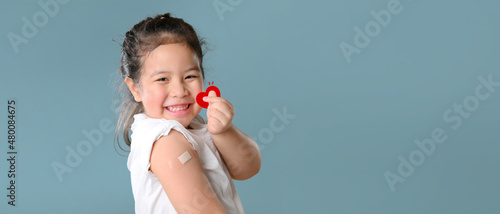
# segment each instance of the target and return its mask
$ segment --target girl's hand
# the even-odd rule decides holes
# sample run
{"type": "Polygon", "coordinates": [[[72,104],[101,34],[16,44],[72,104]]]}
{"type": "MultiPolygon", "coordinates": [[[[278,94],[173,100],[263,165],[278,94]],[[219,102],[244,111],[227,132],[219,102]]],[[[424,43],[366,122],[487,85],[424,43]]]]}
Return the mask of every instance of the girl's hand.
{"type": "Polygon", "coordinates": [[[231,125],[232,120],[234,115],[234,107],[230,102],[225,99],[221,97],[217,97],[215,91],[210,91],[207,97],[202,97],[204,101],[209,103],[207,110],[207,128],[211,134],[218,134],[222,133],[228,129],[231,125]]]}

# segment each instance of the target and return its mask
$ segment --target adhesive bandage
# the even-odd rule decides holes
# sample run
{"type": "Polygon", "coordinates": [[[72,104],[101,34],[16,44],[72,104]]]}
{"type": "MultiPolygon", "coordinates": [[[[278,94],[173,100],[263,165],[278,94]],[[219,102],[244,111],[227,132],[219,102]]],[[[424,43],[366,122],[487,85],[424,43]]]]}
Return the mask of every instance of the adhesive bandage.
{"type": "Polygon", "coordinates": [[[185,152],[181,155],[178,157],[179,161],[183,164],[187,162],[187,161],[191,159],[191,156],[189,152],[187,151],[185,152]]]}

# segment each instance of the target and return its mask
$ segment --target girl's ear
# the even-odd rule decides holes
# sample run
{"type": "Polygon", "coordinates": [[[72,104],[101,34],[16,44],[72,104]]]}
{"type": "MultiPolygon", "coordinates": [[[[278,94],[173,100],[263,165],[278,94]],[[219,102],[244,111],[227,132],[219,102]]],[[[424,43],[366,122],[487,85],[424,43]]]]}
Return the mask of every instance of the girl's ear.
{"type": "Polygon", "coordinates": [[[124,80],[128,86],[129,89],[134,97],[134,98],[136,102],[140,102],[142,101],[139,90],[137,85],[131,78],[127,77],[124,80]]]}

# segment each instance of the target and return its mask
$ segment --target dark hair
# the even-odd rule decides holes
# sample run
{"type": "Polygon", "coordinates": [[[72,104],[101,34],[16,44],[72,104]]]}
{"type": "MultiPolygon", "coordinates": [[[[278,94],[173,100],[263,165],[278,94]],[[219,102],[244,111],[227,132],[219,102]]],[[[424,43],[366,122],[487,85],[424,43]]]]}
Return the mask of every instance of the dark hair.
{"type": "MultiPolygon", "coordinates": [[[[199,60],[202,78],[204,79],[204,70],[202,64],[204,54],[202,48],[204,41],[199,39],[193,27],[179,18],[172,17],[169,13],[156,15],[155,17],[148,17],[132,27],[132,29],[125,34],[121,52],[121,60],[120,71],[123,78],[130,77],[135,84],[139,84],[144,57],[148,55],[153,50],[159,46],[164,44],[183,43],[187,45],[197,56],[199,60]]],[[[121,103],[117,110],[119,117],[115,132],[115,139],[121,149],[125,151],[120,145],[119,140],[120,129],[123,129],[122,135],[126,145],[131,146],[130,133],[131,125],[133,122],[133,115],[144,112],[144,108],[142,103],[136,102],[125,81],[122,81],[119,88],[121,103]]]]}

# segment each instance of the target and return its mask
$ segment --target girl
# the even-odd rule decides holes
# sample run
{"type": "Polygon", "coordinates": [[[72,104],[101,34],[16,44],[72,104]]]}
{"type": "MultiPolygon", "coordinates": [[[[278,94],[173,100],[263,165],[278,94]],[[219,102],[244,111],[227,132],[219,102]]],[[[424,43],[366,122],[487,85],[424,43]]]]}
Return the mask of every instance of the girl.
{"type": "Polygon", "coordinates": [[[247,180],[259,172],[261,163],[260,153],[257,143],[231,123],[234,113],[233,105],[224,98],[217,97],[212,90],[203,100],[208,103],[206,123],[198,114],[202,108],[196,103],[196,97],[204,88],[204,78],[202,44],[191,25],[167,14],[149,17],[135,25],[125,36],[122,48],[121,73],[125,80],[122,86],[127,94],[121,105],[121,112],[115,136],[118,141],[118,132],[123,128],[123,139],[130,148],[127,166],[131,174],[131,181],[136,213],[244,213],[240,199],[232,180],[247,180]],[[129,131],[133,133],[129,139],[129,131]]]}

